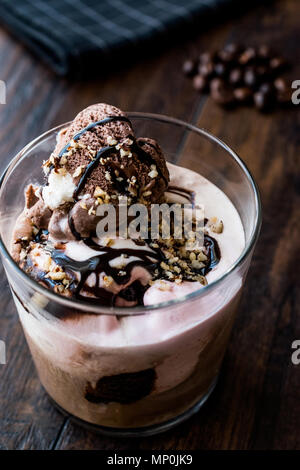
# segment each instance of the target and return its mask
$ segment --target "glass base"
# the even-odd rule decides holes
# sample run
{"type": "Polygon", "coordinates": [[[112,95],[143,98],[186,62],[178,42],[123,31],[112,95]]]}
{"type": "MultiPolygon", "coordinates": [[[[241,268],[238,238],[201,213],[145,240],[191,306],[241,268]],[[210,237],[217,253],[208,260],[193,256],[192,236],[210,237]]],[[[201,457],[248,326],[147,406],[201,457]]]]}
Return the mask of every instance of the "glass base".
{"type": "Polygon", "coordinates": [[[150,436],[164,432],[176,426],[189,418],[194,414],[197,413],[207,400],[213,391],[217,383],[218,378],[217,376],[206,394],[193,406],[183,413],[167,421],[149,426],[143,426],[136,428],[118,428],[98,425],[90,423],[74,416],[66,411],[60,406],[48,395],[49,398],[52,403],[62,414],[66,416],[75,424],[81,426],[90,431],[100,434],[112,437],[133,437],[150,436]]]}

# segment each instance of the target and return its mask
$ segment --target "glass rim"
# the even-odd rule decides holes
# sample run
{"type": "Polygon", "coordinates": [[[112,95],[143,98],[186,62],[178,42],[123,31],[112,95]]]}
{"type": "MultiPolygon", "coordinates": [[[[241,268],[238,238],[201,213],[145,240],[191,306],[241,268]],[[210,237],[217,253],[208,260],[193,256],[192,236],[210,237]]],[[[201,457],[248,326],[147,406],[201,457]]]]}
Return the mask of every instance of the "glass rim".
{"type": "MultiPolygon", "coordinates": [[[[117,316],[142,314],[167,308],[171,306],[176,306],[198,298],[202,297],[215,288],[234,271],[238,268],[247,257],[256,243],[259,233],[262,219],[261,214],[261,203],[259,191],[256,183],[246,165],[236,152],[231,149],[227,144],[220,139],[204,129],[176,118],[174,118],[164,115],[151,113],[133,112],[127,112],[126,114],[129,118],[148,119],[176,125],[183,127],[198,134],[219,146],[228,153],[231,158],[236,162],[246,176],[249,183],[254,194],[255,204],[255,218],[252,231],[249,240],[245,245],[242,252],[235,262],[229,266],[227,270],[221,276],[210,283],[184,296],[167,301],[145,306],[121,307],[110,307],[92,304],[87,301],[78,300],[66,297],[49,290],[31,278],[16,264],[5,245],[0,233],[0,252],[8,262],[15,272],[34,290],[50,299],[70,308],[79,309],[88,313],[107,314],[112,314],[117,316]]],[[[6,178],[26,152],[33,148],[40,143],[50,135],[68,126],[73,121],[70,121],[54,127],[32,140],[17,153],[4,170],[0,178],[0,197],[6,178]]]]}

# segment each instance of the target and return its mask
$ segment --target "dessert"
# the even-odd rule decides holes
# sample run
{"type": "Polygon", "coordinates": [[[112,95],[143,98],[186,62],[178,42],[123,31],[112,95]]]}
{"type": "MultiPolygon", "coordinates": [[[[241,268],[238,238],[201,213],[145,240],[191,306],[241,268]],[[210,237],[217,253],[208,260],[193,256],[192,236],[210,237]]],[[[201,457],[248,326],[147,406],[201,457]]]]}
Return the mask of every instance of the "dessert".
{"type": "MultiPolygon", "coordinates": [[[[182,298],[201,289],[223,275],[239,257],[245,245],[243,227],[237,210],[222,191],[198,173],[166,162],[160,145],[149,137],[137,137],[130,121],[122,111],[109,105],[97,104],[83,110],[70,125],[58,134],[56,147],[43,165],[46,180],[44,185],[29,184],[25,192],[25,208],[16,221],[11,248],[13,259],[27,275],[63,299],[84,302],[105,309],[103,314],[87,312],[69,307],[63,302],[52,303],[37,291],[27,303],[13,292],[28,343],[43,385],[55,402],[71,414],[87,422],[107,427],[128,428],[153,425],[169,420],[182,413],[202,399],[213,386],[230,332],[242,284],[238,277],[224,291],[211,293],[209,298],[191,298],[188,310],[183,302],[174,304],[165,311],[163,303],[182,298]],[[143,205],[150,216],[154,205],[178,205],[182,214],[202,204],[206,213],[202,216],[202,245],[195,244],[195,231],[184,232],[177,238],[175,229],[166,237],[151,238],[151,217],[147,219],[146,236],[125,237],[119,219],[114,232],[99,233],[99,224],[104,220],[100,208],[111,206],[119,216],[124,205],[129,215],[125,229],[132,220],[129,209],[138,204],[143,205]],[[136,306],[155,307],[141,315],[134,315],[136,306]],[[126,309],[126,314],[114,311],[114,307],[126,309]]],[[[171,218],[169,228],[174,229],[175,219],[171,218]]],[[[159,229],[165,224],[162,218],[159,229]]]]}

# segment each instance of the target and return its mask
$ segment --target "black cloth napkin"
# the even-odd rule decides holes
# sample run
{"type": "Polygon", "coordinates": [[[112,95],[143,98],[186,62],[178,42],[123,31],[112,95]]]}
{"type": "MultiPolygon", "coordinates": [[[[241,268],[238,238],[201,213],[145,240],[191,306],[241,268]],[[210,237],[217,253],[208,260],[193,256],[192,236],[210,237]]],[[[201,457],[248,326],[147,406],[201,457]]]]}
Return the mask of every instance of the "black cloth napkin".
{"type": "Polygon", "coordinates": [[[42,60],[47,62],[59,75],[70,75],[74,77],[93,76],[103,72],[118,61],[127,63],[138,50],[140,55],[145,53],[150,42],[153,47],[158,47],[166,40],[170,41],[173,33],[177,35],[177,39],[184,40],[184,31],[196,23],[199,28],[208,14],[220,12],[220,8],[229,8],[237,0],[49,0],[0,0],[0,20],[12,33],[30,47],[42,60]]]}

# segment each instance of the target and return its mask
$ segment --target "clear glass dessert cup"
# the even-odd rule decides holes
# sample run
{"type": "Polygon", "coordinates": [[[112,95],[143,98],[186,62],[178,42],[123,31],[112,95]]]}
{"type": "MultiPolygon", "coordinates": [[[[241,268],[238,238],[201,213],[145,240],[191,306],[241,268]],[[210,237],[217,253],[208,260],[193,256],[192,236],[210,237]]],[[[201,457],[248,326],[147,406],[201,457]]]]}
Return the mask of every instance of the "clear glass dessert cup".
{"type": "Polygon", "coordinates": [[[57,132],[65,127],[67,123],[50,130],[31,142],[17,154],[3,174],[0,185],[0,246],[3,263],[27,341],[43,387],[59,409],[70,416],[73,420],[94,430],[114,436],[135,436],[148,435],[164,431],[179,423],[198,411],[214,389],[237,309],[240,296],[261,224],[261,211],[258,190],[246,166],[228,146],[204,130],[176,119],[154,114],[128,113],[138,136],[148,136],[158,140],[168,161],[197,171],[221,189],[229,198],[239,213],[245,233],[245,246],[240,256],[220,278],[182,298],[155,305],[129,308],[111,308],[62,297],[48,290],[27,276],[15,263],[10,255],[10,245],[14,223],[24,207],[24,189],[30,183],[42,183],[41,163],[49,157],[55,145],[57,132]],[[64,318],[66,310],[72,314],[64,318]]]}

